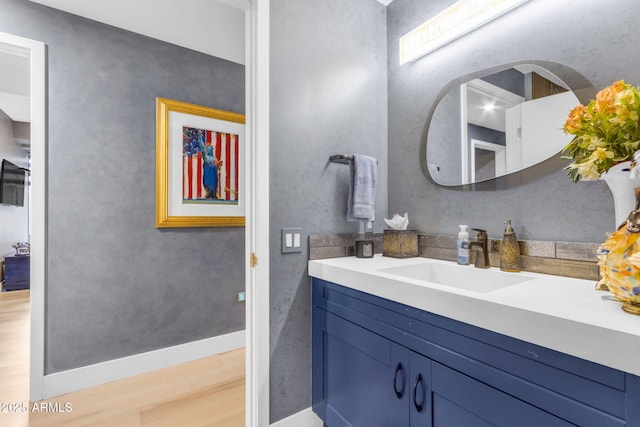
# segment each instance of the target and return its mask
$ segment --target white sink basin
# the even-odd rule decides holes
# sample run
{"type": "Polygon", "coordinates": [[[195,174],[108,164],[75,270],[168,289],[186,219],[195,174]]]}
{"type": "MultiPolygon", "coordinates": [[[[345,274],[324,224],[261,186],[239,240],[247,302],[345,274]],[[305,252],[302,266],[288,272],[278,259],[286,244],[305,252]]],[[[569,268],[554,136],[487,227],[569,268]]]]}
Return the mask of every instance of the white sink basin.
{"type": "Polygon", "coordinates": [[[410,265],[378,269],[379,272],[411,279],[419,280],[476,292],[489,292],[513,285],[525,282],[535,278],[521,273],[509,273],[493,269],[479,269],[472,266],[466,266],[451,264],[446,264],[427,261],[422,263],[410,265]]]}

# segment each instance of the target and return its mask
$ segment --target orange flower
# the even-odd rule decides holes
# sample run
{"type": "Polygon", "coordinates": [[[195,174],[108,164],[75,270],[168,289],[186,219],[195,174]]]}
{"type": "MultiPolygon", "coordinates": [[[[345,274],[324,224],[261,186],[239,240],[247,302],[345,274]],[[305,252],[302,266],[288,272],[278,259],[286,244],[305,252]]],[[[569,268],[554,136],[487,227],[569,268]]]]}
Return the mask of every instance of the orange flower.
{"type": "Polygon", "coordinates": [[[580,129],[582,121],[582,117],[585,112],[586,108],[584,105],[581,104],[572,109],[567,119],[564,127],[564,131],[568,133],[576,132],[580,129]]]}
{"type": "Polygon", "coordinates": [[[622,79],[615,82],[611,85],[603,89],[597,93],[596,98],[596,112],[615,112],[615,106],[614,106],[617,94],[627,89],[627,86],[622,79]]]}
{"type": "Polygon", "coordinates": [[[567,167],[569,171],[569,176],[575,183],[581,179],[598,179],[601,173],[608,171],[614,164],[622,161],[634,159],[634,151],[640,147],[640,125],[638,121],[640,117],[640,87],[636,87],[626,84],[622,79],[599,91],[595,98],[585,105],[579,105],[572,110],[566,120],[563,130],[567,133],[575,136],[569,144],[563,149],[564,157],[575,161],[567,167]]]}

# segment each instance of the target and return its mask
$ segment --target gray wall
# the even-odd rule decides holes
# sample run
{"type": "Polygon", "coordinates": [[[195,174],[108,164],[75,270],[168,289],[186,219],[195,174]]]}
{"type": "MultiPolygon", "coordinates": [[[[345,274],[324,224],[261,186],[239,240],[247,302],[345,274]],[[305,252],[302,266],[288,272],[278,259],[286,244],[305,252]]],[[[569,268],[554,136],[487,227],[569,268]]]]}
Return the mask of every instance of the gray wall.
{"type": "Polygon", "coordinates": [[[328,163],[329,155],[337,153],[363,153],[379,159],[376,213],[376,229],[380,230],[387,212],[386,162],[387,152],[387,114],[385,8],[374,0],[325,0],[319,1],[271,0],[271,53],[270,152],[271,302],[271,387],[271,420],[275,421],[310,406],[310,282],[306,270],[308,251],[306,238],[309,234],[359,231],[358,224],[345,222],[349,166],[328,163]],[[280,233],[282,227],[302,227],[305,239],[302,254],[280,254],[280,233]]]}
{"type": "Polygon", "coordinates": [[[634,85],[640,84],[640,68],[636,52],[640,37],[635,29],[640,10],[640,2],[633,0],[620,0],[613,8],[608,2],[547,2],[540,0],[531,1],[495,21],[412,63],[398,66],[398,38],[451,4],[454,0],[395,0],[387,7],[389,63],[389,134],[394,137],[389,139],[389,211],[406,211],[417,220],[418,230],[454,235],[459,223],[488,229],[491,236],[501,236],[504,218],[512,218],[519,238],[584,242],[599,242],[605,239],[605,233],[615,229],[613,199],[606,185],[601,181],[573,184],[561,170],[519,187],[496,191],[460,192],[437,187],[425,178],[420,167],[419,150],[425,119],[436,97],[443,87],[455,78],[505,63],[532,59],[553,61],[567,65],[581,73],[599,89],[620,78],[634,85]]]}
{"type": "Polygon", "coordinates": [[[0,0],[0,31],[43,41],[48,47],[48,248],[46,304],[46,373],[52,373],[244,329],[244,305],[236,303],[236,293],[244,289],[244,228],[159,230],[154,227],[155,194],[155,97],[164,97],[244,113],[244,67],[236,64],[104,25],[22,0],[0,0]]]}
{"type": "Polygon", "coordinates": [[[461,152],[461,148],[460,144],[452,144],[451,141],[461,139],[461,129],[460,124],[461,120],[460,101],[461,91],[460,87],[453,87],[439,102],[434,112],[432,122],[437,123],[437,126],[433,126],[430,130],[429,137],[430,141],[427,154],[430,172],[435,181],[444,185],[452,185],[459,184],[461,179],[462,166],[460,160],[461,152]]]}

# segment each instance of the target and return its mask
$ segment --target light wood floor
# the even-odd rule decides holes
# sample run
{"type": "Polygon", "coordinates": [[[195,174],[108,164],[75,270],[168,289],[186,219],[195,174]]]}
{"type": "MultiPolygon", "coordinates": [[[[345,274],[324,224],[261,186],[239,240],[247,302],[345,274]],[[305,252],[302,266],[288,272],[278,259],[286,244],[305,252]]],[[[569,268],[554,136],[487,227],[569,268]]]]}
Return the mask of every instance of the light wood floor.
{"type": "Polygon", "coordinates": [[[44,402],[28,403],[29,291],[11,291],[0,293],[0,406],[0,427],[57,427],[89,426],[122,427],[176,427],[199,426],[232,427],[245,426],[245,351],[241,349],[176,366],[57,397],[44,402]]]}

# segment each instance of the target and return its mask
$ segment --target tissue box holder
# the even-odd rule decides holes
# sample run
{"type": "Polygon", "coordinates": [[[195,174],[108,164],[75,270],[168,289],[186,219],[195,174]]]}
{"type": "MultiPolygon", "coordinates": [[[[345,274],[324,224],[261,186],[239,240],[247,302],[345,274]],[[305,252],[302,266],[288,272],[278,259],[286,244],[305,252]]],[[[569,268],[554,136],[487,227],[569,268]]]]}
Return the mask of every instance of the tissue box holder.
{"type": "Polygon", "coordinates": [[[409,258],[418,256],[418,241],[417,230],[397,230],[385,229],[383,232],[383,256],[398,258],[409,258]]]}

